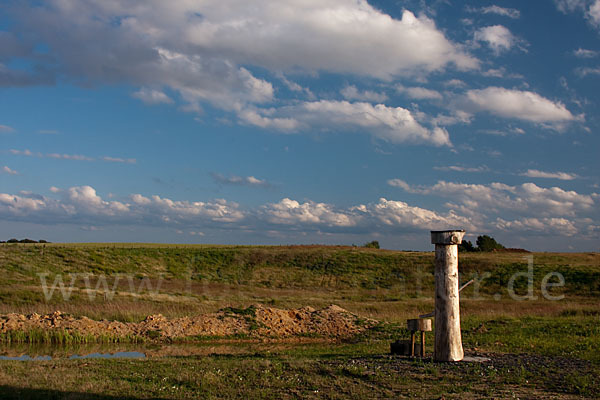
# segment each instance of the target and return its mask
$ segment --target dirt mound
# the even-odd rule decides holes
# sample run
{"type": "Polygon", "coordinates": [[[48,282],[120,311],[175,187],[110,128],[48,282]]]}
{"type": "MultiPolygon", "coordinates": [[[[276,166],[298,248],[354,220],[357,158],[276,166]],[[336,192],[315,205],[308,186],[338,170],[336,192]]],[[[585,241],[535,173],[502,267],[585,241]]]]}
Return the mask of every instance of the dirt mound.
{"type": "Polygon", "coordinates": [[[277,338],[310,337],[341,338],[350,337],[374,325],[378,321],[362,319],[338,306],[334,305],[318,310],[308,307],[296,309],[280,309],[255,305],[244,309],[226,308],[210,314],[169,319],[161,315],[150,315],[138,324],[104,320],[98,321],[85,317],[74,317],[57,311],[51,314],[44,315],[32,314],[27,316],[22,314],[8,314],[0,316],[0,332],[5,338],[16,332],[38,332],[42,332],[42,340],[51,338],[53,333],[60,333],[64,338],[65,332],[74,335],[111,338],[123,338],[165,341],[180,339],[187,340],[204,337],[220,337],[277,338]]]}

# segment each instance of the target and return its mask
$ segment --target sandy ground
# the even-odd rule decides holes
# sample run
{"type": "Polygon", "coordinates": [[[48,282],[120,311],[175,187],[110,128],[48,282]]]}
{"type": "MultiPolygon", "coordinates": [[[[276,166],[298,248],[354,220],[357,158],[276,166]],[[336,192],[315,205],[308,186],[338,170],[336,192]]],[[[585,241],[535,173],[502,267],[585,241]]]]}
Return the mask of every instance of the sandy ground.
{"type": "Polygon", "coordinates": [[[350,337],[375,324],[377,321],[360,319],[355,315],[335,305],[330,306],[317,310],[310,307],[304,307],[296,309],[281,309],[256,305],[244,310],[223,309],[215,313],[183,317],[170,320],[159,314],[146,317],[143,321],[136,323],[103,320],[98,321],[85,317],[74,317],[57,311],[51,314],[41,315],[36,314],[26,315],[13,313],[0,316],[0,333],[15,331],[50,330],[76,332],[84,335],[126,337],[141,337],[147,339],[168,341],[193,337],[226,337],[236,335],[243,335],[253,338],[289,338],[310,336],[336,338],[350,337]]]}

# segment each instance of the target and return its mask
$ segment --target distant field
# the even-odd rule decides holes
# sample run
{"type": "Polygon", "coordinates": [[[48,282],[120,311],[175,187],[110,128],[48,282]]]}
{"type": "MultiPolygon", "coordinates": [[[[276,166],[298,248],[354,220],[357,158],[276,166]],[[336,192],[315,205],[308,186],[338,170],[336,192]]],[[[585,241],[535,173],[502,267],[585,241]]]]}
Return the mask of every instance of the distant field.
{"type": "Polygon", "coordinates": [[[493,369],[456,368],[383,358],[391,340],[406,337],[405,320],[433,310],[433,253],[392,251],[340,246],[238,246],[131,244],[0,244],[0,313],[49,313],[58,310],[77,316],[135,322],[158,312],[170,318],[217,311],[226,307],[244,308],[257,303],[279,308],[323,307],[334,303],[364,318],[375,318],[383,323],[349,343],[275,352],[262,351],[250,356],[194,358],[171,358],[134,361],[87,361],[88,373],[80,374],[78,361],[49,361],[30,366],[39,372],[30,380],[26,363],[0,362],[0,380],[6,383],[0,392],[17,398],[23,393],[35,396],[72,394],[76,398],[88,398],[70,390],[70,383],[83,381],[91,392],[116,397],[88,397],[93,398],[191,398],[199,392],[213,398],[226,397],[287,397],[296,390],[299,397],[332,397],[345,396],[380,397],[402,395],[422,397],[424,393],[448,398],[481,397],[567,398],[600,395],[598,376],[600,369],[600,253],[460,253],[461,282],[478,279],[460,294],[464,345],[467,352],[498,354],[504,356],[493,369]],[[42,286],[42,279],[50,286],[60,281],[72,291],[66,300],[57,286],[49,299],[42,286]],[[119,378],[110,371],[116,365],[120,375],[129,377],[129,384],[106,384],[119,378]],[[55,382],[41,371],[51,365],[61,379],[55,382]],[[239,379],[239,386],[227,387],[232,379],[239,379]],[[547,292],[541,291],[544,280],[549,283],[547,292]],[[151,376],[166,377],[166,385],[151,376]],[[431,380],[440,380],[440,386],[426,384],[431,380]],[[508,286],[512,279],[514,288],[511,296],[508,286]],[[142,367],[150,376],[135,372],[142,367]],[[532,280],[531,293],[528,286],[528,277],[532,280]],[[550,367],[533,366],[541,363],[550,367]]]}
{"type": "MultiPolygon", "coordinates": [[[[396,321],[419,312],[429,312],[433,304],[433,252],[405,252],[334,246],[240,246],[121,244],[0,244],[0,312],[47,312],[55,309],[100,318],[131,320],[156,312],[175,317],[199,311],[214,311],[225,306],[246,306],[258,302],[285,307],[311,306],[320,307],[333,302],[366,317],[396,321]],[[49,300],[44,295],[40,273],[49,285],[59,277],[64,284],[76,287],[66,302],[57,290],[49,300]],[[103,288],[103,278],[111,291],[116,282],[114,297],[110,302],[100,295],[103,288]],[[82,274],[90,274],[86,284],[93,290],[99,284],[100,293],[91,300],[82,274]]],[[[542,304],[550,313],[563,312],[575,298],[584,308],[589,306],[585,298],[600,296],[600,255],[596,253],[532,253],[535,300],[512,302],[505,287],[515,273],[528,271],[527,253],[460,253],[461,282],[482,277],[481,283],[471,285],[462,292],[465,306],[479,313],[498,312],[508,315],[523,313],[542,304]],[[551,287],[549,294],[554,296],[566,295],[565,301],[547,301],[540,293],[542,279],[550,272],[559,272],[565,279],[564,287],[551,287]],[[502,301],[493,301],[495,293],[500,295],[502,301]]],[[[515,279],[515,294],[526,294],[527,277],[515,279]]]]}

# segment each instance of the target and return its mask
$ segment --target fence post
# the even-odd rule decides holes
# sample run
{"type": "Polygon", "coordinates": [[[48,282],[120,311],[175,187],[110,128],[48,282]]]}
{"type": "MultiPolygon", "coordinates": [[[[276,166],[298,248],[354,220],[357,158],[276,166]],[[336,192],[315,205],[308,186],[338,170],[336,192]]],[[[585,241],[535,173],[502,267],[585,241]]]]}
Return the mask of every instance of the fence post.
{"type": "Polygon", "coordinates": [[[434,361],[461,361],[464,356],[462,344],[460,321],[459,296],[458,255],[458,246],[461,242],[465,232],[464,230],[450,230],[446,231],[431,231],[431,240],[435,247],[435,334],[434,361]]]}

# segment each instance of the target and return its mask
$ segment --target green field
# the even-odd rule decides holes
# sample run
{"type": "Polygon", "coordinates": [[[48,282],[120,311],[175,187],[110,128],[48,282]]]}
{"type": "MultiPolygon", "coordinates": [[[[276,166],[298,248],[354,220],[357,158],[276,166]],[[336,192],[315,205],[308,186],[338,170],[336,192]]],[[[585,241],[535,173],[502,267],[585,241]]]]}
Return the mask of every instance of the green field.
{"type": "Polygon", "coordinates": [[[559,398],[600,397],[600,253],[460,253],[461,282],[477,279],[461,293],[461,312],[465,352],[490,356],[492,363],[447,365],[388,356],[390,341],[409,335],[404,328],[405,320],[433,310],[433,253],[392,251],[338,246],[227,246],[120,244],[1,244],[0,249],[0,313],[50,313],[57,310],[76,316],[134,322],[158,313],[171,318],[217,311],[226,307],[242,309],[258,303],[278,308],[323,307],[334,303],[359,316],[382,321],[377,326],[348,341],[267,347],[240,352],[155,357],[141,360],[100,360],[0,361],[0,397],[27,398],[232,398],[387,398],[392,397],[447,398],[559,398]],[[71,290],[67,300],[57,288],[49,298],[41,283],[54,284],[59,279],[71,290]],[[558,277],[557,272],[565,279],[562,286],[558,277]],[[533,282],[529,293],[528,278],[533,282]]]}

